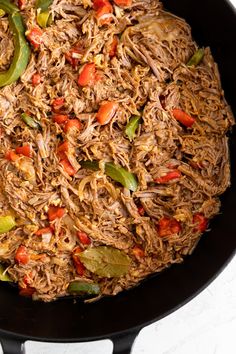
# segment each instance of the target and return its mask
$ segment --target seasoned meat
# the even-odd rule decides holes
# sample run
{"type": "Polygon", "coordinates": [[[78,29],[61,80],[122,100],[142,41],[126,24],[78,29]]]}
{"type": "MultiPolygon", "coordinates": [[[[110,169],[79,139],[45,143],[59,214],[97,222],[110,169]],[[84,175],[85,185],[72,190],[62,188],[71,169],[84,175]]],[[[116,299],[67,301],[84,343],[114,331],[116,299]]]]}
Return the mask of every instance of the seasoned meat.
{"type": "MultiPolygon", "coordinates": [[[[53,0],[48,9],[52,21],[41,31],[40,43],[37,48],[32,48],[28,67],[18,81],[0,89],[0,225],[8,215],[14,222],[5,232],[0,233],[0,260],[12,280],[19,284],[20,294],[32,296],[36,300],[51,301],[70,293],[70,284],[85,284],[92,295],[114,295],[135,285],[150,274],[159,272],[172,264],[182,262],[185,255],[192,253],[203,232],[207,231],[210,220],[220,212],[220,196],[230,185],[230,166],[227,134],[234,123],[234,117],[225,99],[217,66],[209,48],[204,48],[203,59],[191,66],[189,60],[199,48],[192,37],[190,26],[182,19],[166,11],[158,0],[132,1],[128,7],[120,7],[107,0],[103,2],[86,0],[53,0]]],[[[0,71],[8,70],[14,51],[13,37],[6,15],[0,18],[0,71]]],[[[20,11],[28,31],[39,27],[35,0],[28,0],[20,11]]]]}

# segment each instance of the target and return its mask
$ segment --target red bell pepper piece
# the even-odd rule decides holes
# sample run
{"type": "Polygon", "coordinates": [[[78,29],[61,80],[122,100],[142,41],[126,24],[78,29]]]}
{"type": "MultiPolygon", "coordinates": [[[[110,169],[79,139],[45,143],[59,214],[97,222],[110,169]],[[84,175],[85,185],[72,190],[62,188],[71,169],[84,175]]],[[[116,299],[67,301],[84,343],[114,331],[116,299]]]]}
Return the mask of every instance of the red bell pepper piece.
{"type": "Polygon", "coordinates": [[[60,114],[54,114],[53,117],[54,122],[59,123],[57,124],[61,125],[65,123],[69,120],[69,116],[68,115],[60,114]]]}
{"type": "Polygon", "coordinates": [[[204,232],[206,230],[208,223],[207,217],[206,219],[202,213],[196,213],[193,217],[193,223],[196,224],[195,229],[196,230],[202,232],[204,232]]]}
{"type": "Polygon", "coordinates": [[[31,146],[28,144],[24,145],[20,147],[17,147],[15,150],[16,153],[22,155],[26,156],[27,157],[31,157],[31,146]]]}
{"type": "Polygon", "coordinates": [[[53,206],[49,206],[48,214],[48,218],[51,222],[52,221],[58,218],[62,218],[64,216],[65,212],[65,208],[53,206]]]}
{"type": "Polygon", "coordinates": [[[165,175],[155,179],[154,181],[158,183],[163,184],[167,183],[172,180],[179,179],[181,176],[181,172],[178,170],[174,170],[169,172],[165,175]]]}
{"type": "Polygon", "coordinates": [[[35,73],[34,75],[33,73],[32,80],[32,85],[35,86],[36,86],[41,83],[41,75],[39,73],[35,73]]]}
{"type": "Polygon", "coordinates": [[[52,106],[52,111],[56,113],[59,113],[60,111],[63,107],[65,103],[65,99],[63,97],[59,97],[55,99],[54,99],[51,104],[52,106]]]}
{"type": "Polygon", "coordinates": [[[64,127],[64,132],[67,133],[73,128],[74,129],[80,130],[81,128],[81,122],[77,119],[71,119],[67,121],[64,127]]]}
{"type": "Polygon", "coordinates": [[[145,212],[145,209],[141,206],[139,206],[138,209],[138,213],[142,216],[144,216],[145,212]]]}
{"type": "Polygon", "coordinates": [[[119,106],[117,102],[113,101],[109,101],[104,103],[103,103],[100,107],[96,116],[97,121],[102,125],[108,124],[111,119],[112,119],[116,112],[119,106]]]}
{"type": "Polygon", "coordinates": [[[175,119],[181,123],[183,125],[187,127],[192,127],[195,121],[196,120],[183,111],[179,109],[174,109],[173,108],[172,113],[175,119]]]}
{"type": "Polygon", "coordinates": [[[88,86],[93,86],[96,80],[96,68],[94,63],[87,63],[89,64],[85,64],[78,78],[78,84],[83,87],[88,86]]]}
{"type": "Polygon", "coordinates": [[[23,264],[24,265],[28,263],[29,261],[29,255],[26,247],[22,245],[17,249],[15,256],[15,261],[19,263],[19,264],[23,264]]]}
{"type": "Polygon", "coordinates": [[[60,163],[62,166],[65,172],[70,176],[72,176],[76,174],[76,171],[67,158],[63,159],[60,162],[60,163]]]}
{"type": "Polygon", "coordinates": [[[21,9],[19,10],[23,10],[26,4],[26,0],[18,0],[18,7],[21,9]]]}
{"type": "Polygon", "coordinates": [[[136,258],[143,258],[145,255],[144,251],[139,246],[135,246],[132,250],[132,251],[136,258]]]}
{"type": "Polygon", "coordinates": [[[88,245],[91,244],[91,241],[87,234],[84,232],[78,231],[77,234],[77,236],[82,244],[84,245],[88,245]]]}
{"type": "Polygon", "coordinates": [[[76,47],[72,47],[69,51],[65,53],[65,57],[68,63],[70,63],[73,68],[76,68],[78,65],[81,57],[84,51],[80,46],[74,46],[76,47]]]}
{"type": "Polygon", "coordinates": [[[38,27],[34,27],[27,31],[26,32],[26,36],[28,40],[35,49],[38,49],[41,43],[42,43],[42,39],[43,31],[38,27]]]}
{"type": "Polygon", "coordinates": [[[94,0],[93,5],[93,6],[96,11],[95,17],[96,17],[100,25],[103,25],[108,24],[111,22],[112,18],[111,16],[105,16],[103,15],[108,15],[112,13],[113,13],[113,8],[111,4],[108,0],[94,0]],[[104,18],[101,18],[102,17],[104,18]]]}
{"type": "Polygon", "coordinates": [[[7,152],[6,151],[5,157],[7,160],[15,162],[16,161],[20,158],[19,157],[15,152],[16,151],[11,150],[7,152]]]}
{"type": "Polygon", "coordinates": [[[158,232],[160,237],[164,237],[173,235],[174,234],[178,234],[181,230],[181,226],[179,222],[176,219],[167,217],[163,217],[163,218],[159,220],[158,227],[158,232]]]}
{"type": "Polygon", "coordinates": [[[81,248],[80,247],[76,247],[73,251],[72,257],[77,273],[81,276],[83,276],[85,269],[84,265],[81,262],[79,258],[78,254],[82,252],[81,248]]]}
{"type": "Polygon", "coordinates": [[[114,57],[116,55],[118,43],[119,43],[118,37],[115,35],[114,34],[113,40],[110,46],[109,53],[110,58],[114,57]]]}
{"type": "Polygon", "coordinates": [[[113,0],[116,5],[120,7],[128,7],[132,5],[132,0],[113,0]]]}
{"type": "Polygon", "coordinates": [[[45,227],[47,228],[42,228],[36,231],[35,234],[35,235],[40,236],[44,234],[51,233],[53,233],[54,232],[52,227],[45,227]]]}
{"type": "Polygon", "coordinates": [[[61,159],[66,159],[67,157],[66,152],[70,151],[69,150],[69,143],[70,142],[66,141],[64,142],[58,146],[57,150],[57,154],[60,159],[63,160],[61,159]]]}
{"type": "Polygon", "coordinates": [[[19,295],[27,297],[31,297],[35,292],[36,291],[35,288],[31,287],[27,287],[25,288],[21,288],[19,292],[19,295]]]}

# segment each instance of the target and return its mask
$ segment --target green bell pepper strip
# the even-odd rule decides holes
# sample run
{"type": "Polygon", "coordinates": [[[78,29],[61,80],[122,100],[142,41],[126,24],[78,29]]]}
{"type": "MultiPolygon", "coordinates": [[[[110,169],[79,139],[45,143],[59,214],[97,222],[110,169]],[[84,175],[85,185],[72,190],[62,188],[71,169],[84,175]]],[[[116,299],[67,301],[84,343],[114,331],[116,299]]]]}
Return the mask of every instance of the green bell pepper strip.
{"type": "Polygon", "coordinates": [[[51,16],[49,11],[48,10],[49,6],[52,4],[53,0],[39,0],[36,2],[37,14],[37,22],[41,28],[46,28],[51,22],[51,16]]]}
{"type": "Polygon", "coordinates": [[[46,28],[49,24],[51,15],[48,10],[44,12],[39,12],[37,15],[37,21],[38,25],[42,28],[46,28]]]}
{"type": "Polygon", "coordinates": [[[112,163],[106,163],[105,166],[105,171],[107,175],[117,182],[121,183],[123,186],[132,191],[136,191],[138,185],[136,177],[133,173],[128,172],[128,171],[121,167],[119,167],[112,163]]]}
{"type": "Polygon", "coordinates": [[[83,168],[95,171],[98,171],[99,169],[99,165],[98,161],[96,161],[84,160],[79,162],[82,167],[83,168]]]}
{"type": "Polygon", "coordinates": [[[16,226],[15,219],[10,215],[6,216],[0,216],[0,234],[2,234],[8,232],[13,228],[16,226]]]}
{"type": "Polygon", "coordinates": [[[3,265],[0,264],[0,281],[12,282],[12,280],[5,271],[5,267],[4,269],[3,265]]]}
{"type": "Polygon", "coordinates": [[[132,116],[125,128],[125,133],[131,142],[134,139],[136,131],[141,121],[141,117],[139,116],[132,116]]]}
{"type": "Polygon", "coordinates": [[[4,10],[8,15],[10,27],[13,33],[14,47],[15,47],[14,52],[13,58],[10,66],[8,70],[0,73],[0,87],[8,85],[18,80],[25,70],[28,64],[30,56],[30,49],[28,44],[25,38],[25,29],[23,24],[22,17],[19,12],[18,8],[7,0],[0,0],[0,9],[4,10]]]}
{"type": "Polygon", "coordinates": [[[198,49],[190,59],[187,64],[187,66],[197,66],[202,60],[204,56],[204,50],[205,49],[202,48],[198,49]]]}
{"type": "Polygon", "coordinates": [[[18,12],[21,10],[18,7],[9,1],[7,0],[0,0],[0,8],[6,12],[4,13],[6,13],[10,15],[16,12],[18,12]]]}
{"type": "Polygon", "coordinates": [[[40,128],[40,124],[34,120],[35,119],[25,113],[22,113],[21,116],[22,120],[30,127],[35,129],[39,129],[40,128]]]}
{"type": "Polygon", "coordinates": [[[49,6],[52,4],[53,0],[37,0],[36,3],[36,7],[37,9],[41,9],[42,12],[43,10],[43,12],[48,10],[49,6]]]}
{"type": "MultiPolygon", "coordinates": [[[[120,183],[121,184],[126,188],[132,191],[136,191],[138,186],[138,183],[136,177],[133,173],[128,172],[127,170],[112,163],[105,163],[105,173],[111,178],[115,181],[120,183]]],[[[80,165],[84,168],[85,168],[96,171],[99,170],[99,165],[98,161],[79,161],[80,165]]]]}
{"type": "Polygon", "coordinates": [[[98,284],[96,283],[88,283],[80,281],[74,281],[69,284],[68,289],[67,289],[70,294],[81,295],[98,295],[100,292],[100,288],[98,284]]]}

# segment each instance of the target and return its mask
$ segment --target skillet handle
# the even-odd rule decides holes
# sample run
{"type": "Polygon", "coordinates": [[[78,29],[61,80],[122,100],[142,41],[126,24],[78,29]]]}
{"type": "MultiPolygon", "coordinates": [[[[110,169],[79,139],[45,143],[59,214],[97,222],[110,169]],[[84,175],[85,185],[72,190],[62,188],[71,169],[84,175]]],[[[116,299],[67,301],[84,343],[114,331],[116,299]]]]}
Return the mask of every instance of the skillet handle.
{"type": "Polygon", "coordinates": [[[129,332],[124,334],[116,335],[110,338],[112,340],[113,344],[113,354],[131,354],[133,344],[135,340],[139,333],[139,329],[135,331],[129,332]]]}
{"type": "Polygon", "coordinates": [[[21,341],[21,340],[10,337],[6,338],[6,337],[0,339],[2,347],[3,353],[4,354],[25,354],[24,346],[24,342],[21,341]]]}

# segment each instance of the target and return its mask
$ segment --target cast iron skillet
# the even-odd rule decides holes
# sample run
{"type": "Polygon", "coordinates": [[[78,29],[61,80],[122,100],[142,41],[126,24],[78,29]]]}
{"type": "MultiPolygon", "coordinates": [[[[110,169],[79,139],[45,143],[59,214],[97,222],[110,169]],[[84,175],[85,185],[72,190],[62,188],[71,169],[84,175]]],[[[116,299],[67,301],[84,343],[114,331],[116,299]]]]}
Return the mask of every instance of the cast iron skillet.
{"type": "MultiPolygon", "coordinates": [[[[27,340],[51,341],[56,342],[74,342],[110,338],[114,343],[114,354],[126,354],[130,353],[133,340],[142,327],[165,316],[190,300],[206,287],[219,273],[227,264],[234,254],[236,249],[236,224],[235,220],[236,212],[236,135],[233,131],[231,138],[232,186],[222,197],[222,214],[215,218],[211,224],[211,231],[203,237],[192,256],[187,258],[183,264],[174,266],[158,275],[150,278],[137,287],[114,297],[101,299],[98,303],[89,304],[75,303],[70,299],[49,303],[33,302],[26,298],[18,296],[18,292],[5,284],[0,284],[0,333],[4,354],[24,354],[23,343],[27,340]]],[[[209,45],[212,49],[215,58],[219,65],[223,85],[227,99],[236,114],[236,101],[234,96],[236,91],[236,72],[235,68],[236,58],[236,14],[227,1],[221,0],[214,1],[206,0],[191,1],[187,0],[164,0],[165,7],[176,14],[185,18],[192,27],[194,37],[202,47],[209,45]]]]}

